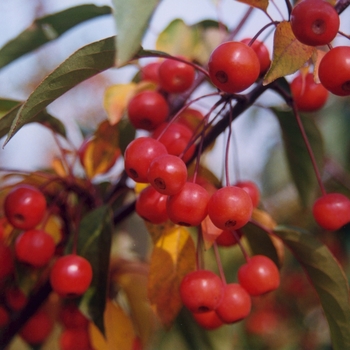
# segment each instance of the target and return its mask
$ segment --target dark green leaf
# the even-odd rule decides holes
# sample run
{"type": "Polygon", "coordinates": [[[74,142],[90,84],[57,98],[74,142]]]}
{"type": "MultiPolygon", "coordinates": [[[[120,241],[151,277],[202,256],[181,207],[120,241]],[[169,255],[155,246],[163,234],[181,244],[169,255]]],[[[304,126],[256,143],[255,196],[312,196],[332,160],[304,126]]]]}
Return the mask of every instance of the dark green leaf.
{"type": "MultiPolygon", "coordinates": [[[[4,99],[0,99],[0,138],[4,136],[8,133],[13,122],[22,104],[24,104],[19,101],[10,100],[4,99]]],[[[45,126],[64,137],[66,137],[66,131],[64,126],[62,122],[56,118],[49,114],[44,110],[36,115],[33,119],[28,122],[37,122],[45,126]]]]}
{"type": "Polygon", "coordinates": [[[340,266],[326,246],[319,242],[315,237],[300,229],[283,226],[278,226],[274,231],[284,242],[294,255],[306,272],[319,297],[322,306],[329,325],[332,340],[333,350],[339,350],[350,349],[350,315],[349,292],[348,283],[343,271],[340,266]]]}
{"type": "MultiPolygon", "coordinates": [[[[23,125],[27,123],[53,101],[75,86],[87,79],[113,66],[115,53],[114,44],[114,36],[88,45],[80,49],[72,55],[55,70],[43,81],[18,110],[13,110],[9,113],[14,120],[5,143],[5,145],[23,125]],[[18,112],[15,117],[13,115],[18,112]]],[[[3,117],[8,119],[8,114],[3,117]]]]}
{"type": "Polygon", "coordinates": [[[275,262],[276,266],[280,266],[279,258],[275,247],[268,233],[255,225],[249,223],[244,226],[243,232],[248,241],[250,247],[254,255],[262,254],[268,257],[275,262]]]}
{"type": "Polygon", "coordinates": [[[147,29],[148,24],[153,13],[159,2],[159,0],[150,0],[146,1],[142,0],[113,0],[113,2],[115,9],[114,13],[117,29],[116,47],[118,52],[116,65],[119,67],[131,59],[139,50],[141,46],[141,41],[144,34],[147,29]]]}
{"type": "Polygon", "coordinates": [[[127,146],[135,137],[136,130],[135,129],[131,123],[127,119],[123,118],[118,124],[119,136],[119,146],[121,150],[121,151],[123,155],[127,146]]]}
{"type": "Polygon", "coordinates": [[[14,39],[3,46],[0,51],[0,69],[16,59],[53,40],[57,38],[73,27],[87,20],[103,15],[110,14],[111,12],[111,8],[107,6],[100,7],[90,4],[88,5],[83,5],[72,8],[50,15],[35,20],[31,26],[21,33],[14,39]]]}
{"type": "MultiPolygon", "coordinates": [[[[295,117],[291,111],[284,111],[274,108],[273,110],[278,119],[281,127],[285,150],[290,171],[303,205],[308,207],[314,199],[315,193],[317,186],[317,179],[304,141],[295,117]]],[[[322,136],[314,120],[308,116],[301,116],[301,118],[306,134],[312,149],[315,156],[318,167],[322,172],[324,155],[324,148],[322,136]]]]}
{"type": "MultiPolygon", "coordinates": [[[[79,227],[77,249],[77,253],[89,260],[93,269],[93,279],[90,288],[84,296],[82,302],[82,307],[87,309],[88,314],[104,335],[104,327],[103,314],[105,309],[107,294],[107,290],[109,270],[109,263],[112,232],[112,216],[109,206],[102,206],[88,213],[82,220],[79,227]]],[[[70,247],[73,246],[71,242],[70,247]]]]}

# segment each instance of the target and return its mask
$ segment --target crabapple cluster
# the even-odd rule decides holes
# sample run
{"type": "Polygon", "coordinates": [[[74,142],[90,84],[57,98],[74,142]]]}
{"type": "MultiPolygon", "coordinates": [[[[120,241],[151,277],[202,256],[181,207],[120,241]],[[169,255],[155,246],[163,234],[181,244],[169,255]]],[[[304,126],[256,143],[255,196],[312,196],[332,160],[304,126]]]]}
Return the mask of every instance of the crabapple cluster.
{"type": "Polygon", "coordinates": [[[275,290],[279,287],[280,279],[279,270],[273,261],[264,255],[255,255],[239,268],[238,273],[238,283],[229,283],[223,282],[214,272],[207,270],[197,270],[186,275],[183,279],[180,285],[180,294],[183,304],[189,309],[197,323],[204,328],[209,330],[218,328],[224,324],[229,324],[237,322],[247,317],[251,311],[252,301],[252,297],[261,295],[275,290]]]}
{"type": "MultiPolygon", "coordinates": [[[[340,22],[339,15],[331,4],[325,0],[302,0],[295,5],[291,13],[290,20],[291,28],[295,36],[301,43],[311,46],[329,45],[331,41],[335,38],[339,30],[340,22]]],[[[350,95],[350,46],[339,46],[330,49],[321,60],[318,70],[318,74],[320,82],[327,90],[336,95],[342,96],[346,96],[350,95]],[[337,67],[335,70],[331,67],[337,67]]],[[[322,107],[321,89],[312,88],[315,90],[311,93],[309,85],[311,81],[305,83],[304,93],[300,96],[299,88],[297,87],[299,83],[295,83],[295,87],[296,91],[292,92],[297,95],[296,99],[302,104],[302,109],[311,110],[318,109],[314,105],[317,99],[322,107]],[[311,100],[309,104],[307,103],[308,95],[311,100]],[[301,103],[300,99],[305,101],[301,103]]],[[[306,80],[311,79],[307,77],[306,80]]]]}

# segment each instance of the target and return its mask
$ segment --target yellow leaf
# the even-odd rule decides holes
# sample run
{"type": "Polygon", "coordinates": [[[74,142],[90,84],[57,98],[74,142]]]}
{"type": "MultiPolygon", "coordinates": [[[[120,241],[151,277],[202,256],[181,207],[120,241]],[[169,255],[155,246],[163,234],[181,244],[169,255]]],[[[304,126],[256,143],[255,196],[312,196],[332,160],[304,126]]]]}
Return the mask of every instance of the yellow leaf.
{"type": "Polygon", "coordinates": [[[262,210],[255,208],[253,211],[252,215],[252,219],[258,222],[269,229],[273,230],[277,225],[277,224],[273,218],[266,212],[262,210]]]}
{"type": "Polygon", "coordinates": [[[104,101],[103,104],[108,116],[108,119],[112,125],[117,124],[121,119],[124,113],[128,103],[130,99],[131,99],[135,92],[136,87],[136,83],[129,83],[127,84],[122,84],[114,85],[106,89],[104,97],[104,101]]]}
{"type": "Polygon", "coordinates": [[[326,53],[325,51],[319,50],[317,48],[312,56],[312,60],[314,67],[314,71],[313,76],[314,74],[314,80],[316,83],[320,83],[320,81],[318,75],[318,68],[320,63],[322,59],[326,53]]]}
{"type": "Polygon", "coordinates": [[[138,334],[143,344],[149,344],[151,339],[154,335],[157,326],[157,322],[156,316],[152,309],[147,296],[148,273],[141,273],[145,271],[140,271],[139,273],[135,272],[128,272],[119,274],[116,279],[118,284],[123,290],[127,297],[128,303],[133,321],[138,334]]]}
{"type": "Polygon", "coordinates": [[[176,317],[182,306],[182,302],[179,293],[179,286],[184,276],[195,269],[195,246],[192,238],[187,230],[183,227],[177,226],[163,232],[162,236],[158,239],[152,253],[150,264],[150,270],[148,282],[148,297],[158,316],[165,327],[170,327],[176,317]]]}
{"type": "Polygon", "coordinates": [[[289,22],[284,21],[279,23],[275,31],[273,57],[271,65],[264,79],[264,85],[266,85],[281,77],[294,73],[299,69],[309,60],[316,49],[313,47],[302,44],[296,39],[293,33],[289,22]]]}
{"type": "Polygon", "coordinates": [[[61,159],[55,156],[51,162],[51,164],[52,168],[58,176],[62,177],[66,177],[68,175],[65,167],[61,159]]]}
{"type": "Polygon", "coordinates": [[[94,349],[103,350],[131,350],[135,335],[132,323],[130,319],[119,305],[108,299],[104,315],[104,321],[106,329],[106,339],[92,322],[89,327],[89,328],[92,345],[94,349]]]}
{"type": "Polygon", "coordinates": [[[238,1],[246,4],[250,6],[258,8],[266,12],[267,8],[269,4],[269,0],[236,0],[238,1]]]}
{"type": "Polygon", "coordinates": [[[52,236],[55,242],[55,244],[57,244],[61,241],[62,237],[62,231],[63,223],[61,217],[53,214],[51,214],[45,223],[43,230],[45,231],[52,236]]]}

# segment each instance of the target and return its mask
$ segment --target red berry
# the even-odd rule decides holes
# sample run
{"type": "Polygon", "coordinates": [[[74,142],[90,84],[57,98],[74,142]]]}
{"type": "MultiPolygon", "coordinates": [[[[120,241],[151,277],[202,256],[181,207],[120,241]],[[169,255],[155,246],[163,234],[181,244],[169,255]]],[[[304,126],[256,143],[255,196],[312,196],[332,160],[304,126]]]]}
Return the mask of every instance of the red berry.
{"type": "Polygon", "coordinates": [[[316,84],[312,73],[308,73],[305,77],[299,74],[291,83],[290,86],[294,101],[297,107],[301,111],[309,112],[316,111],[323,107],[327,100],[328,96],[328,90],[321,84],[316,84]]]}
{"type": "Polygon", "coordinates": [[[155,61],[157,62],[152,62],[148,64],[141,68],[141,80],[145,81],[149,81],[155,83],[155,84],[159,84],[159,66],[160,66],[162,62],[160,61],[155,61]]]}
{"type": "Polygon", "coordinates": [[[161,64],[159,68],[159,78],[160,86],[166,91],[170,93],[181,93],[185,91],[191,87],[194,81],[195,75],[195,71],[193,67],[189,64],[172,59],[165,59],[161,64]]]}
{"type": "Polygon", "coordinates": [[[252,204],[255,209],[258,205],[260,200],[260,191],[256,184],[254,182],[250,181],[240,181],[235,184],[236,187],[239,187],[246,191],[249,195],[252,201],[252,204]]]}
{"type": "Polygon", "coordinates": [[[228,186],[220,189],[215,192],[210,199],[208,205],[208,213],[214,225],[223,230],[235,230],[242,227],[250,220],[253,208],[251,199],[248,193],[240,187],[234,186],[228,186]]]}
{"type": "Polygon", "coordinates": [[[334,231],[339,229],[346,224],[350,222],[350,200],[345,196],[341,194],[337,193],[331,193],[324,195],[316,200],[313,206],[313,215],[317,223],[323,228],[327,230],[334,231]]]}
{"type": "Polygon", "coordinates": [[[0,306],[0,328],[1,328],[5,327],[8,323],[10,319],[8,311],[2,306],[0,306]]]}
{"type": "Polygon", "coordinates": [[[325,54],[320,63],[318,72],[320,81],[325,88],[331,92],[336,95],[342,96],[346,96],[350,95],[350,46],[339,46],[334,48],[333,48],[325,54]]]}
{"type": "Polygon", "coordinates": [[[133,179],[134,181],[143,183],[147,183],[148,181],[147,175],[150,164],[153,160],[155,158],[161,155],[168,153],[165,146],[160,142],[152,138],[148,137],[140,137],[130,142],[125,151],[124,156],[125,170],[129,177],[133,179]]]}
{"type": "Polygon", "coordinates": [[[213,330],[218,328],[222,326],[223,325],[223,321],[219,318],[217,314],[214,310],[209,310],[211,311],[196,313],[192,313],[192,315],[196,322],[203,328],[207,330],[213,330]]]}
{"type": "Polygon", "coordinates": [[[255,82],[259,76],[260,72],[260,64],[257,55],[253,49],[244,43],[238,42],[225,42],[216,48],[212,53],[209,59],[208,66],[210,78],[214,85],[221,90],[228,93],[236,93],[245,90],[255,82]]]}
{"type": "Polygon", "coordinates": [[[11,274],[14,270],[14,263],[11,249],[2,242],[0,242],[0,281],[11,274]]]}
{"type": "Polygon", "coordinates": [[[334,39],[339,29],[340,22],[338,13],[330,3],[324,0],[303,0],[296,4],[291,13],[290,22],[293,33],[298,40],[304,44],[312,46],[326,45],[334,39]]]}
{"type": "Polygon", "coordinates": [[[127,108],[128,112],[128,116],[130,121],[136,129],[140,129],[149,130],[153,130],[159,125],[165,121],[169,113],[169,107],[167,102],[162,95],[155,91],[144,91],[135,95],[130,101],[127,108]]]}
{"type": "Polygon", "coordinates": [[[87,317],[83,314],[75,304],[71,303],[70,304],[64,305],[61,310],[60,313],[60,320],[65,328],[82,328],[86,329],[89,325],[89,321],[87,317]]]}
{"type": "Polygon", "coordinates": [[[9,222],[16,228],[25,230],[29,230],[33,228],[41,222],[45,214],[46,208],[46,200],[42,192],[33,186],[25,185],[19,185],[12,189],[6,197],[5,199],[4,206],[5,214],[9,222]]]}
{"type": "Polygon", "coordinates": [[[170,220],[176,224],[186,226],[198,226],[204,219],[207,215],[207,210],[209,198],[210,197],[207,191],[201,186],[195,183],[187,182],[186,183],[180,192],[175,195],[169,196],[167,202],[167,210],[170,220]]]}
{"type": "Polygon", "coordinates": [[[252,313],[246,321],[245,326],[246,331],[251,334],[264,336],[263,335],[274,333],[278,327],[280,321],[278,316],[275,311],[262,309],[252,313]]]}
{"type": "Polygon", "coordinates": [[[57,259],[52,268],[50,275],[50,280],[52,288],[56,293],[63,297],[79,296],[85,293],[89,287],[92,280],[93,272],[89,261],[82,257],[74,254],[70,254],[57,259]]]}
{"type": "Polygon", "coordinates": [[[183,304],[192,312],[196,313],[201,312],[205,312],[216,309],[222,300],[224,287],[220,278],[214,273],[208,270],[197,270],[186,275],[183,279],[180,286],[180,294],[183,304]]]}
{"type": "MultiPolygon", "coordinates": [[[[193,132],[189,128],[182,124],[174,122],[170,124],[164,123],[161,125],[153,132],[152,137],[159,140],[166,148],[168,153],[173,155],[180,156],[184,152],[191,140],[193,136],[193,132]]],[[[195,145],[192,145],[185,153],[182,158],[183,158],[184,162],[191,158],[195,150],[195,145]]]]}
{"type": "Polygon", "coordinates": [[[167,213],[166,204],[168,196],[160,193],[151,186],[149,186],[141,191],[136,201],[136,205],[135,209],[137,214],[145,220],[150,222],[154,224],[160,224],[166,222],[169,218],[167,213]]]}
{"type": "MultiPolygon", "coordinates": [[[[251,46],[251,47],[255,52],[256,53],[259,60],[260,66],[260,74],[264,74],[269,68],[271,64],[271,61],[269,52],[266,46],[261,42],[257,40],[255,40],[251,46]]],[[[248,38],[241,40],[241,42],[248,45],[251,41],[251,38],[248,38]]]]}
{"type": "Polygon", "coordinates": [[[185,184],[187,180],[187,169],[186,165],[183,160],[176,156],[168,154],[166,154],[158,157],[153,160],[150,165],[148,172],[148,180],[153,187],[159,192],[163,194],[169,195],[173,195],[177,193],[182,189],[185,184]]]}
{"type": "Polygon", "coordinates": [[[63,330],[61,334],[59,339],[60,349],[63,350],[88,350],[91,348],[90,341],[90,337],[87,329],[81,328],[70,328],[63,330]]]}
{"type": "Polygon", "coordinates": [[[221,234],[216,238],[216,243],[220,246],[222,246],[227,247],[232,246],[238,243],[236,236],[240,239],[242,235],[240,232],[236,231],[235,230],[235,235],[229,230],[223,230],[221,234]]]}
{"type": "Polygon", "coordinates": [[[27,303],[28,299],[27,297],[22,290],[16,287],[12,287],[7,289],[6,289],[5,293],[6,303],[12,310],[18,311],[24,308],[24,307],[27,303]]]}
{"type": "Polygon", "coordinates": [[[277,267],[273,261],[267,257],[263,255],[256,255],[251,257],[248,262],[240,267],[238,271],[238,279],[240,284],[250,295],[255,296],[261,295],[274,290],[278,288],[280,283],[280,276],[279,271],[277,267]]]}
{"type": "Polygon", "coordinates": [[[46,312],[40,310],[30,318],[26,323],[20,332],[20,336],[29,344],[34,345],[38,345],[44,342],[51,332],[53,327],[53,323],[51,319],[46,312]]]}
{"type": "Polygon", "coordinates": [[[55,251],[55,244],[54,240],[52,236],[46,232],[42,230],[33,229],[24,232],[19,235],[16,240],[15,247],[15,251],[17,259],[22,262],[27,263],[37,268],[45,266],[50,260],[53,256],[55,251]]]}
{"type": "Polygon", "coordinates": [[[238,284],[236,283],[232,283],[225,286],[222,300],[218,307],[217,306],[216,312],[220,319],[225,323],[232,323],[237,322],[243,319],[248,316],[251,310],[251,298],[247,291],[238,284]]]}

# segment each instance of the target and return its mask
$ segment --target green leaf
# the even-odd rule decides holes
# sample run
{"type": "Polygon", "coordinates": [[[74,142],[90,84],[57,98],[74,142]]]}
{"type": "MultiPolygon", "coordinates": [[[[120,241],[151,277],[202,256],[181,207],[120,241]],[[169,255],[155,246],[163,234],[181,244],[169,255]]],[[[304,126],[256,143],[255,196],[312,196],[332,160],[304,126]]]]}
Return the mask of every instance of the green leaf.
{"type": "MultiPolygon", "coordinates": [[[[107,290],[109,271],[109,263],[112,232],[112,215],[109,206],[101,206],[87,214],[82,220],[79,227],[78,235],[77,253],[89,260],[93,269],[93,279],[90,288],[84,296],[80,306],[87,309],[88,314],[99,329],[104,335],[104,326],[103,315],[105,308],[107,296],[107,290]]],[[[74,244],[71,242],[70,247],[74,244]]]]}
{"type": "Polygon", "coordinates": [[[35,20],[32,25],[21,33],[14,39],[10,41],[1,48],[0,53],[0,69],[18,58],[51,41],[56,39],[73,27],[87,20],[103,15],[110,14],[111,12],[111,8],[107,6],[100,7],[90,4],[73,7],[54,14],[43,17],[35,20]]]}
{"type": "MultiPolygon", "coordinates": [[[[78,50],[65,61],[60,66],[44,79],[19,109],[8,112],[14,120],[5,143],[6,144],[23,125],[27,123],[52,102],[63,94],[83,81],[113,66],[115,53],[114,46],[114,36],[88,45],[78,50]],[[15,118],[13,115],[16,113],[15,118]]],[[[7,118],[6,114],[3,118],[7,118]]]]}
{"type": "Polygon", "coordinates": [[[307,274],[318,295],[330,328],[333,349],[336,350],[350,349],[350,314],[349,291],[348,283],[343,271],[340,266],[326,246],[321,243],[313,236],[302,230],[295,228],[283,226],[277,226],[274,231],[278,237],[282,239],[286,245],[292,252],[307,274]]]}
{"type": "Polygon", "coordinates": [[[280,267],[281,264],[278,255],[276,248],[273,243],[268,233],[255,225],[249,223],[243,227],[244,236],[247,238],[250,247],[254,255],[262,254],[268,257],[273,260],[276,265],[280,267]]]}
{"type": "Polygon", "coordinates": [[[116,48],[118,53],[117,56],[116,65],[120,67],[132,58],[139,50],[141,46],[141,41],[153,13],[159,2],[159,0],[150,0],[146,1],[142,0],[113,0],[115,10],[114,13],[117,29],[116,48]]]}
{"type": "MultiPolygon", "coordinates": [[[[5,99],[0,99],[0,138],[4,136],[8,133],[13,122],[21,106],[22,105],[20,101],[11,100],[5,99]]],[[[43,110],[31,120],[28,122],[37,122],[57,133],[66,138],[66,131],[64,126],[62,122],[48,113],[44,110],[43,110]]]]}
{"type": "MultiPolygon", "coordinates": [[[[314,199],[315,193],[317,186],[317,179],[304,141],[295,117],[291,111],[284,111],[273,108],[273,111],[277,117],[281,127],[285,150],[290,171],[303,205],[308,207],[314,199]]],[[[306,134],[312,149],[315,156],[318,167],[321,171],[323,167],[324,151],[323,138],[314,120],[308,116],[301,116],[301,118],[306,134]]]]}

